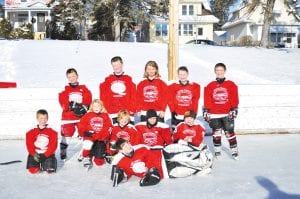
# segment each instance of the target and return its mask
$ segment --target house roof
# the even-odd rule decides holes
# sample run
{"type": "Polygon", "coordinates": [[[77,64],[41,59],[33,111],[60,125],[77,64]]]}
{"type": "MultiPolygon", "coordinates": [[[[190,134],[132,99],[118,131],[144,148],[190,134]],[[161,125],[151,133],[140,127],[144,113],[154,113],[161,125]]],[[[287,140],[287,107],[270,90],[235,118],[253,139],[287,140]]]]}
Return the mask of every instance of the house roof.
{"type": "Polygon", "coordinates": [[[19,3],[16,3],[16,1],[7,1],[4,7],[4,9],[19,9],[38,8],[48,8],[49,10],[48,3],[51,1],[49,0],[31,0],[31,1],[19,3]]]}

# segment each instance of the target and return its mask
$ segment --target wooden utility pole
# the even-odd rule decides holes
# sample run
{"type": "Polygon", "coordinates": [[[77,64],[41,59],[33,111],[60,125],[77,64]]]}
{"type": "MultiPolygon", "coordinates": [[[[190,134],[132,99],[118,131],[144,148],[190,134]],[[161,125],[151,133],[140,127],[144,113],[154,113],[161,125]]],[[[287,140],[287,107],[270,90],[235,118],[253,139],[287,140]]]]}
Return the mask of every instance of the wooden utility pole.
{"type": "Polygon", "coordinates": [[[169,1],[169,37],[168,56],[168,79],[170,80],[174,80],[176,75],[176,70],[178,66],[178,1],[180,0],[173,0],[169,1]]]}

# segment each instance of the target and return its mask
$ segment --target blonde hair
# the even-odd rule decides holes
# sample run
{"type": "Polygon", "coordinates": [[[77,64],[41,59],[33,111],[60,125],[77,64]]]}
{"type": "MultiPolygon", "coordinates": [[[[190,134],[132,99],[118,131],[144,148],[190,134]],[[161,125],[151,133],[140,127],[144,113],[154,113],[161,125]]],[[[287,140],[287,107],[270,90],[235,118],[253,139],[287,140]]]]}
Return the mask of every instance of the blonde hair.
{"type": "Polygon", "coordinates": [[[131,120],[129,111],[125,110],[120,110],[118,113],[117,122],[120,122],[121,119],[125,117],[126,117],[126,118],[128,122],[128,124],[131,120]]]}
{"type": "Polygon", "coordinates": [[[107,112],[102,101],[98,99],[94,99],[90,105],[89,110],[89,112],[94,112],[93,108],[93,104],[99,104],[101,107],[100,113],[107,113],[107,112]]]}
{"type": "Polygon", "coordinates": [[[148,66],[151,66],[155,68],[156,70],[155,76],[158,77],[160,77],[158,64],[154,61],[148,61],[145,66],[144,72],[144,76],[142,77],[147,78],[148,78],[149,75],[147,74],[146,70],[148,66]]]}

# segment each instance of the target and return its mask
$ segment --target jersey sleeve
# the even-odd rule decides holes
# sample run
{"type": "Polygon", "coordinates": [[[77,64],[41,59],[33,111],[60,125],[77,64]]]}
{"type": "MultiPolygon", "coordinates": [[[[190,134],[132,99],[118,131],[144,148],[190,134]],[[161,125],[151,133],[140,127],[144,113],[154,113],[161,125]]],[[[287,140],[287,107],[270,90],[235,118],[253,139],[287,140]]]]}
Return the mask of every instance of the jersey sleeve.
{"type": "Polygon", "coordinates": [[[43,154],[47,157],[48,157],[55,153],[55,152],[57,148],[57,144],[58,140],[57,142],[58,139],[57,132],[52,129],[49,129],[50,133],[49,131],[49,143],[47,151],[43,154]]]}

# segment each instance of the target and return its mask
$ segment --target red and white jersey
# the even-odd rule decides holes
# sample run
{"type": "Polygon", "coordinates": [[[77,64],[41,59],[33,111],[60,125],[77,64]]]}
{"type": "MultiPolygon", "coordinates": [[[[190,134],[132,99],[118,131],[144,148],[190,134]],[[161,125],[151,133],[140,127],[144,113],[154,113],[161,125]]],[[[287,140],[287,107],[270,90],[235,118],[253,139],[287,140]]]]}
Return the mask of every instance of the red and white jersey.
{"type": "Polygon", "coordinates": [[[157,122],[157,125],[151,128],[148,128],[146,122],[141,122],[135,125],[135,126],[138,132],[139,139],[139,143],[142,144],[144,144],[148,146],[162,146],[170,144],[174,143],[173,142],[171,135],[170,127],[166,124],[165,123],[157,122]]]}
{"type": "Polygon", "coordinates": [[[146,111],[150,109],[153,109],[157,111],[165,111],[167,104],[167,86],[165,82],[158,78],[152,79],[154,80],[145,79],[138,84],[137,87],[137,98],[136,96],[137,102],[137,111],[146,111]]]}
{"type": "Polygon", "coordinates": [[[184,122],[182,122],[177,125],[173,134],[173,138],[174,142],[176,142],[181,139],[182,140],[184,140],[186,138],[192,138],[192,141],[190,142],[189,143],[195,146],[199,146],[202,142],[204,137],[205,131],[205,127],[196,121],[195,121],[193,126],[190,126],[188,125],[184,122]]]}
{"type": "Polygon", "coordinates": [[[128,157],[123,154],[120,152],[116,155],[115,155],[113,160],[112,165],[117,165],[117,167],[123,170],[129,178],[134,175],[143,178],[146,174],[149,169],[154,167],[155,168],[159,171],[162,178],[168,178],[167,170],[166,167],[164,159],[162,154],[162,150],[152,150],[148,147],[144,145],[137,145],[132,147],[134,151],[132,157],[128,157]]]}
{"type": "Polygon", "coordinates": [[[57,132],[51,128],[48,128],[40,129],[37,127],[30,130],[26,133],[26,146],[29,154],[32,156],[36,153],[43,154],[47,157],[51,156],[51,155],[55,154],[55,153],[57,146],[58,139],[57,132]]]}
{"type": "Polygon", "coordinates": [[[213,81],[206,86],[204,90],[204,106],[214,118],[214,115],[227,115],[230,111],[231,107],[232,108],[238,107],[239,101],[238,93],[238,89],[237,85],[233,82],[229,80],[227,80],[220,84],[216,81],[213,81]]]}
{"type": "MultiPolygon", "coordinates": [[[[120,138],[127,139],[132,146],[139,144],[138,136],[138,132],[137,131],[133,125],[129,124],[123,127],[120,127],[118,124],[114,124],[114,125],[111,132],[109,143],[110,146],[114,146],[115,142],[120,138]]],[[[107,152],[110,154],[114,154],[116,153],[116,149],[113,148],[109,146],[107,152]]]]}
{"type": "Polygon", "coordinates": [[[181,84],[178,80],[177,82],[172,84],[168,86],[168,92],[169,96],[168,99],[168,103],[171,112],[176,112],[178,116],[179,114],[182,118],[177,118],[179,119],[183,119],[183,118],[184,113],[189,110],[193,110],[196,114],[198,111],[198,106],[200,95],[200,85],[196,83],[189,83],[185,85],[181,84]]]}
{"type": "Polygon", "coordinates": [[[109,137],[112,125],[111,120],[108,115],[107,113],[100,113],[98,114],[94,112],[89,112],[83,116],[80,121],[78,125],[78,130],[80,135],[83,136],[84,132],[92,132],[93,134],[92,138],[94,139],[92,140],[97,140],[104,141],[108,139],[109,137]]]}
{"type": "Polygon", "coordinates": [[[89,89],[84,85],[79,85],[75,87],[75,88],[68,85],[66,87],[65,85],[65,90],[59,93],[59,102],[61,106],[63,111],[62,114],[62,120],[79,120],[80,118],[76,116],[73,112],[69,110],[69,103],[72,101],[76,101],[74,102],[81,101],[83,102],[81,103],[88,106],[91,104],[92,100],[92,95],[89,89]]]}
{"type": "Polygon", "coordinates": [[[100,98],[103,102],[106,109],[110,115],[115,113],[115,115],[111,117],[117,117],[117,113],[121,110],[127,110],[131,112],[131,113],[135,113],[136,111],[135,103],[136,91],[136,86],[133,82],[131,77],[127,75],[123,74],[118,76],[113,74],[112,74],[107,77],[106,77],[104,82],[101,83],[99,87],[100,89],[100,98]]]}

